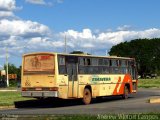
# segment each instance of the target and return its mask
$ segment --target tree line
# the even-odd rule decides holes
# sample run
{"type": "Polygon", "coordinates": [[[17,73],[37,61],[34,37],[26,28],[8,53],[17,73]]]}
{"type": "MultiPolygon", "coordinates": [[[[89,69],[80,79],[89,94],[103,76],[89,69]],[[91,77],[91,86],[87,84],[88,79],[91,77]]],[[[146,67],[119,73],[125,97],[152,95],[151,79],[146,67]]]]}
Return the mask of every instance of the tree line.
{"type": "Polygon", "coordinates": [[[153,39],[139,39],[133,40],[129,42],[123,42],[112,47],[109,52],[109,55],[113,55],[125,57],[132,57],[136,59],[138,71],[139,75],[143,76],[147,74],[156,74],[160,75],[160,38],[155,38],[153,39]]]}
{"type": "MultiPolygon", "coordinates": [[[[16,74],[17,75],[17,79],[20,80],[21,78],[21,66],[17,67],[13,64],[9,63],[8,66],[8,74],[16,74]]],[[[4,70],[7,71],[7,68],[5,64],[4,66],[4,70]]],[[[2,77],[1,75],[0,77],[2,77]]]]}

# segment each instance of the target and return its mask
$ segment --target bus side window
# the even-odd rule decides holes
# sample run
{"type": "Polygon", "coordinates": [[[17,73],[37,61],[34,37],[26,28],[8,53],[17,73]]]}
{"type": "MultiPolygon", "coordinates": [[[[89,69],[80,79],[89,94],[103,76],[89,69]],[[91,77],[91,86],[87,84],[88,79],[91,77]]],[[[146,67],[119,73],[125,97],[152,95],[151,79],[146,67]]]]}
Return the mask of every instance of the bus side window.
{"type": "Polygon", "coordinates": [[[86,64],[84,65],[91,65],[91,59],[90,58],[86,58],[86,64]]]}
{"type": "Polygon", "coordinates": [[[123,74],[127,74],[128,72],[127,64],[127,60],[119,60],[120,64],[119,63],[120,69],[120,73],[123,74]]]}
{"type": "Polygon", "coordinates": [[[103,63],[105,66],[109,66],[109,60],[107,59],[103,59],[103,63]]]}
{"type": "Polygon", "coordinates": [[[120,59],[119,61],[118,59],[118,66],[121,67],[121,63],[122,64],[120,59]]]}
{"type": "Polygon", "coordinates": [[[121,65],[122,67],[126,67],[127,66],[126,63],[127,63],[126,60],[121,60],[121,65]]]}
{"type": "Polygon", "coordinates": [[[95,58],[90,59],[92,60],[91,65],[94,66],[98,66],[98,60],[99,59],[95,58]]]}
{"type": "Polygon", "coordinates": [[[119,63],[117,59],[111,59],[110,62],[110,73],[114,74],[118,74],[120,72],[119,67],[119,63]]]}
{"type": "Polygon", "coordinates": [[[59,56],[58,59],[58,64],[59,70],[59,74],[66,74],[66,70],[65,61],[65,57],[63,56],[59,56]]]}
{"type": "Polygon", "coordinates": [[[61,57],[63,56],[59,57],[59,59],[58,62],[59,60],[59,65],[65,65],[65,57],[61,57]]]}
{"type": "Polygon", "coordinates": [[[84,66],[85,64],[85,59],[81,57],[79,59],[79,65],[84,66]]]}
{"type": "Polygon", "coordinates": [[[113,67],[117,67],[118,65],[118,64],[117,60],[113,59],[111,60],[112,64],[113,67]]]}
{"type": "Polygon", "coordinates": [[[112,60],[110,58],[109,62],[109,66],[112,66],[112,60]]]}
{"type": "Polygon", "coordinates": [[[78,66],[78,70],[79,74],[86,74],[87,72],[85,67],[86,63],[86,58],[82,57],[77,58],[79,59],[78,62],[79,60],[78,66]]]}

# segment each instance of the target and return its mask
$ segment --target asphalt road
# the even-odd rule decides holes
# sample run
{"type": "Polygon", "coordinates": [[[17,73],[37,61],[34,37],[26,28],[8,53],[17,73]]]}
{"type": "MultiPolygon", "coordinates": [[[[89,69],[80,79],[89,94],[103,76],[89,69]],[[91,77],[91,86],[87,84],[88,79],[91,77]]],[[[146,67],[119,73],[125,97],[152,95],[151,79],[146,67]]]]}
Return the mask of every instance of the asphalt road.
{"type": "Polygon", "coordinates": [[[16,102],[15,105],[17,108],[14,109],[0,110],[0,115],[7,114],[15,114],[19,115],[23,114],[41,114],[39,115],[46,114],[95,114],[95,115],[99,114],[114,113],[114,114],[119,113],[139,113],[152,112],[152,113],[156,112],[160,113],[160,104],[157,103],[151,104],[147,102],[149,98],[160,97],[160,89],[139,89],[137,93],[138,94],[132,95],[128,98],[130,99],[124,100],[120,98],[122,97],[106,97],[101,100],[99,100],[93,99],[93,103],[89,105],[83,105],[83,104],[80,99],[64,100],[60,99],[56,100],[35,100],[20,102],[16,102]]]}

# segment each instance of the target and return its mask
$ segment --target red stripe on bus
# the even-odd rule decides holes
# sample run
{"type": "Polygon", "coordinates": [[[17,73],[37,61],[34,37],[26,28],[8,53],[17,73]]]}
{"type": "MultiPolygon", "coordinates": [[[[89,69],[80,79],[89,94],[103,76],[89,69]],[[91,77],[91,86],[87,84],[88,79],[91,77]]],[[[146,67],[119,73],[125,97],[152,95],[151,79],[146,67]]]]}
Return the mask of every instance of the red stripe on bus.
{"type": "MultiPolygon", "coordinates": [[[[119,83],[117,83],[115,88],[113,92],[113,95],[119,95],[124,93],[124,87],[126,83],[130,85],[130,90],[128,90],[132,92],[132,80],[130,75],[128,74],[127,73],[124,77],[123,81],[119,84],[119,83]],[[118,92],[117,93],[117,89],[120,84],[120,88],[118,92]]],[[[120,78],[119,78],[118,82],[119,82],[120,78]]]]}
{"type": "Polygon", "coordinates": [[[114,90],[113,95],[116,95],[117,93],[117,89],[119,85],[121,85],[120,81],[121,83],[121,77],[119,77],[118,82],[116,85],[115,89],[114,90]]]}

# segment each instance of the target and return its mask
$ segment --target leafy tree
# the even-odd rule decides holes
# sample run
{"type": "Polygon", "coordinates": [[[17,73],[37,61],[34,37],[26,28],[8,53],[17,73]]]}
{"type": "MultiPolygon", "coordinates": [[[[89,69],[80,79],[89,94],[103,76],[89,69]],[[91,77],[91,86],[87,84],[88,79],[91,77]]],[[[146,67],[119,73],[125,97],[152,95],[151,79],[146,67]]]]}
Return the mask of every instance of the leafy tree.
{"type": "Polygon", "coordinates": [[[70,52],[70,54],[84,54],[84,52],[82,51],[74,51],[70,52]]]}
{"type": "Polygon", "coordinates": [[[72,54],[85,54],[90,55],[92,54],[86,53],[85,53],[82,51],[73,51],[69,53],[72,54]]]}
{"type": "MultiPolygon", "coordinates": [[[[21,65],[18,69],[14,64],[10,64],[9,62],[8,67],[8,74],[17,74],[17,79],[19,80],[21,77],[21,65]]],[[[6,69],[6,65],[4,65],[5,71],[6,69]]]]}
{"type": "Polygon", "coordinates": [[[133,40],[129,42],[124,42],[114,46],[110,49],[109,53],[110,55],[114,55],[126,57],[133,57],[135,58],[137,62],[138,70],[139,74],[142,75],[150,73],[155,73],[160,74],[160,38],[156,38],[154,39],[139,39],[133,40]]]}

